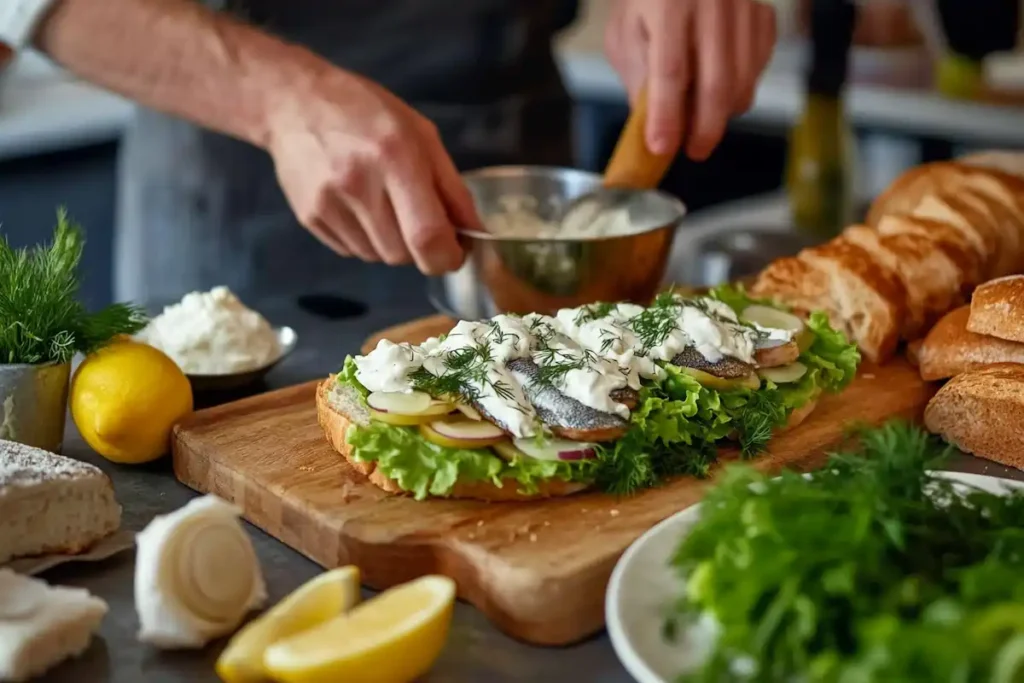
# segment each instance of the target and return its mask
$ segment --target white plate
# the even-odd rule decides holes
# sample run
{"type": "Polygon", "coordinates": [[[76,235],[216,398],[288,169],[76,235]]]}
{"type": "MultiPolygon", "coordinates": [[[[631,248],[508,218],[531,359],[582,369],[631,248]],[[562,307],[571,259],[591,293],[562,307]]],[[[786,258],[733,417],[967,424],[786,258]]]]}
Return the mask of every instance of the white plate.
{"type": "MultiPolygon", "coordinates": [[[[680,675],[700,660],[700,653],[713,639],[713,626],[707,623],[687,634],[686,642],[669,643],[663,638],[662,631],[666,611],[683,587],[668,562],[683,537],[699,517],[700,505],[695,505],[674,515],[655,526],[633,543],[621,557],[612,574],[607,590],[605,607],[607,628],[615,652],[626,669],[638,683],[673,683],[680,675]]],[[[1024,488],[1024,482],[964,473],[937,473],[937,475],[989,492],[1002,493],[1009,489],[1024,488]]]]}

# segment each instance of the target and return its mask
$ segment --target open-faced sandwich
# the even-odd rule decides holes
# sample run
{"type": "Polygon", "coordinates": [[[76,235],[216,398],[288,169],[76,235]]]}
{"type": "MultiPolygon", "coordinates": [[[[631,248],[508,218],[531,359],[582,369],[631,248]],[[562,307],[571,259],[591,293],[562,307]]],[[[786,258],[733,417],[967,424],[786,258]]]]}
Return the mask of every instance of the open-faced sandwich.
{"type": "Polygon", "coordinates": [[[826,315],[816,312],[805,321],[768,302],[751,300],[742,290],[726,287],[696,298],[664,293],[650,306],[599,303],[545,315],[500,315],[488,321],[458,323],[448,334],[416,346],[383,341],[368,355],[347,358],[341,372],[321,383],[317,395],[319,419],[332,446],[377,486],[394,493],[405,492],[421,499],[429,496],[508,500],[564,495],[593,486],[620,495],[657,484],[669,475],[705,475],[716,457],[716,442],[735,438],[746,457],[760,452],[774,432],[798,423],[811,411],[821,393],[838,391],[853,379],[860,358],[858,350],[830,326],[826,315]]]}

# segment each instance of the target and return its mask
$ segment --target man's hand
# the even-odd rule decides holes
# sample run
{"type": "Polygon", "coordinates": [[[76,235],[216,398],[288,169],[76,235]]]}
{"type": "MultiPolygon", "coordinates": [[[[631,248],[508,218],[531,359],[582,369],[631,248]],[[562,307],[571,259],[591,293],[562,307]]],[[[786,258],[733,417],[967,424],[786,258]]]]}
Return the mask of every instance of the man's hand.
{"type": "Polygon", "coordinates": [[[460,267],[464,254],[456,238],[456,227],[479,227],[473,201],[448,155],[433,124],[383,88],[356,75],[330,67],[308,85],[284,96],[269,120],[268,150],[275,161],[278,178],[298,218],[315,236],[338,253],[395,265],[413,262],[426,274],[440,274],[460,267]]]}
{"type": "Polygon", "coordinates": [[[339,253],[392,264],[414,262],[424,273],[441,273],[458,267],[464,259],[454,227],[479,227],[473,202],[431,123],[381,87],[338,68],[305,49],[287,43],[189,0],[60,0],[41,24],[36,43],[50,56],[80,76],[155,109],[161,110],[265,148],[273,157],[281,185],[299,220],[318,238],[339,253]]]}
{"type": "Polygon", "coordinates": [[[633,102],[646,81],[648,92],[647,146],[654,154],[673,154],[683,145],[691,159],[706,159],[723,136],[729,117],[747,110],[753,103],[757,80],[770,59],[776,39],[775,8],[758,0],[614,0],[612,15],[606,30],[605,41],[609,59],[624,81],[633,102]]]}

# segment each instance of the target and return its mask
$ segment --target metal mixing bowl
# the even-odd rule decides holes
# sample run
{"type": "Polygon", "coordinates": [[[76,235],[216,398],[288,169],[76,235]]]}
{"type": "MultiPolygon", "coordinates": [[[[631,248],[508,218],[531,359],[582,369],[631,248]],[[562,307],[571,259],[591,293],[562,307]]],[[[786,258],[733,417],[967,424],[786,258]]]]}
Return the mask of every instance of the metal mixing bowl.
{"type": "MultiPolygon", "coordinates": [[[[674,234],[686,209],[678,199],[660,191],[646,190],[634,192],[623,206],[629,217],[629,233],[608,235],[547,235],[540,237],[498,234],[493,231],[460,230],[470,254],[462,270],[432,283],[431,297],[435,304],[456,317],[484,318],[499,312],[526,313],[547,313],[596,301],[630,301],[646,303],[655,295],[662,281],[674,234]]],[[[529,203],[531,211],[544,221],[555,221],[572,200],[600,186],[601,176],[573,169],[527,166],[483,168],[463,175],[486,227],[490,217],[506,210],[508,202],[529,203]]]]}

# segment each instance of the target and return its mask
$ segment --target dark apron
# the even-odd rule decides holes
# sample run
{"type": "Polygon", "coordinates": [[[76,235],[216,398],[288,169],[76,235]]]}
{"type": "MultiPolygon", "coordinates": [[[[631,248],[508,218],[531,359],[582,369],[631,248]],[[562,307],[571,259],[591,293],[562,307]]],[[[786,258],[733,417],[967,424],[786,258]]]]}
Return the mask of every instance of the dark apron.
{"type": "MultiPolygon", "coordinates": [[[[227,0],[230,10],[264,29],[305,45],[334,62],[383,84],[436,123],[454,160],[462,170],[488,165],[530,163],[560,165],[571,164],[570,102],[562,84],[551,51],[551,37],[571,19],[573,3],[558,0],[239,0],[227,0]]],[[[177,299],[189,291],[225,284],[237,291],[258,294],[329,292],[339,269],[360,267],[351,260],[337,257],[298,225],[277,183],[269,155],[246,144],[151,111],[141,110],[123,138],[119,171],[118,215],[115,245],[115,295],[119,300],[156,301],[177,299]]]]}

